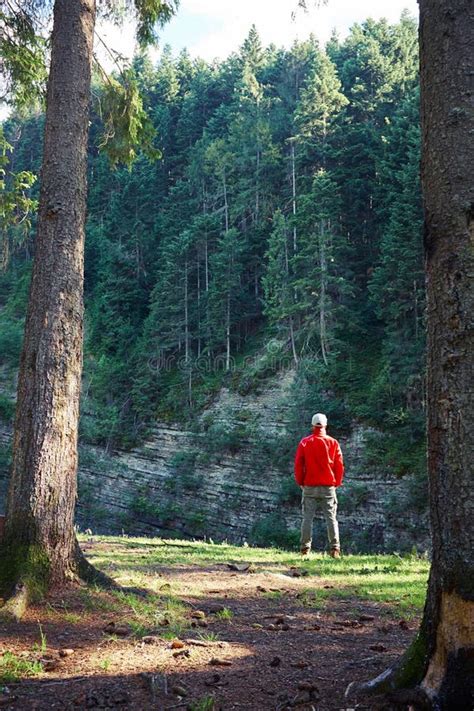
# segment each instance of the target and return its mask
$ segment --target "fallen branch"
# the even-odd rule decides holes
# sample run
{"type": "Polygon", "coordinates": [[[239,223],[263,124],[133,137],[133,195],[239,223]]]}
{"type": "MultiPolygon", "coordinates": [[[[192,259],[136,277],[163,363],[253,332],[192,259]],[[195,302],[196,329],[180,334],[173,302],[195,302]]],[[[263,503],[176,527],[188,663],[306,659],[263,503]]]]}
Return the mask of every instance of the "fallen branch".
{"type": "MultiPolygon", "coordinates": [[[[371,661],[378,660],[380,661],[380,655],[376,655],[369,657],[365,658],[356,660],[354,660],[345,665],[344,669],[348,669],[354,666],[357,666],[371,661]]],[[[399,656],[394,653],[386,655],[387,656],[399,656]]]]}
{"type": "MultiPolygon", "coordinates": [[[[86,680],[91,677],[83,676],[81,677],[74,677],[51,681],[40,680],[34,679],[35,680],[22,679],[21,682],[18,682],[17,686],[21,686],[22,688],[28,685],[28,684],[43,687],[55,685],[64,685],[64,684],[81,682],[86,680]]],[[[14,686],[14,684],[9,684],[9,686],[14,686]]]]}

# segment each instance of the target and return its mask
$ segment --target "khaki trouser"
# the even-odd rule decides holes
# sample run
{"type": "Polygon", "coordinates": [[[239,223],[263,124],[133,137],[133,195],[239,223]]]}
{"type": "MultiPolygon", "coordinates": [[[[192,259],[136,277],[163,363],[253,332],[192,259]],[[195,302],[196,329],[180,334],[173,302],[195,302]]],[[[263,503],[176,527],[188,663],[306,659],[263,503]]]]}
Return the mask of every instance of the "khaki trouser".
{"type": "Polygon", "coordinates": [[[336,488],[328,486],[303,486],[302,505],[303,517],[301,529],[301,548],[311,549],[313,520],[319,506],[322,508],[327,527],[328,538],[331,549],[340,549],[339,529],[336,516],[337,512],[337,501],[336,488]]]}

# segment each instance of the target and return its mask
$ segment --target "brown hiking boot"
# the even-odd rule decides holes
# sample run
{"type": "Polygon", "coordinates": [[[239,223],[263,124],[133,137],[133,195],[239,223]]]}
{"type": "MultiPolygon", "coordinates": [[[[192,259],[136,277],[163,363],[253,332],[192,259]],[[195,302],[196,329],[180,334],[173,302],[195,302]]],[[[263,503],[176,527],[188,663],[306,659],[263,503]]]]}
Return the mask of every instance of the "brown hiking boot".
{"type": "Polygon", "coordinates": [[[335,548],[334,548],[330,550],[330,556],[335,559],[339,559],[341,556],[340,550],[335,548]]]}

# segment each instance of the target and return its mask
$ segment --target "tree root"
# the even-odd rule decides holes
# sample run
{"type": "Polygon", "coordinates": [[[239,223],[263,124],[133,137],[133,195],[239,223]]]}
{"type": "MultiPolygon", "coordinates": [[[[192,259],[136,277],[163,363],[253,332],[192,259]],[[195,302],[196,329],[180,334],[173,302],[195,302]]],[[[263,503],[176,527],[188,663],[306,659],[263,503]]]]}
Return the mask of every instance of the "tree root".
{"type": "Polygon", "coordinates": [[[106,590],[119,590],[125,593],[130,593],[146,599],[151,594],[149,590],[132,586],[127,586],[121,585],[108,575],[95,567],[86,558],[77,540],[74,555],[75,563],[78,577],[86,583],[97,586],[106,590]]]}
{"type": "Polygon", "coordinates": [[[27,608],[29,601],[29,595],[27,586],[24,584],[17,584],[14,589],[11,595],[0,609],[0,622],[17,622],[21,620],[27,608]]]}
{"type": "Polygon", "coordinates": [[[143,598],[147,598],[150,593],[148,590],[131,586],[123,586],[118,583],[112,578],[105,573],[99,570],[89,562],[82,551],[79,544],[76,539],[76,546],[74,555],[77,574],[80,579],[89,584],[95,585],[106,590],[111,590],[134,594],[143,598]]]}
{"type": "Polygon", "coordinates": [[[393,670],[389,669],[376,678],[368,682],[362,683],[352,682],[347,688],[345,694],[345,700],[357,698],[357,699],[369,696],[378,698],[381,704],[376,707],[386,711],[390,711],[411,709],[411,711],[433,711],[433,705],[432,701],[424,690],[419,686],[409,689],[399,689],[392,691],[388,691],[385,685],[389,676],[393,670]]]}
{"type": "Polygon", "coordinates": [[[96,585],[106,590],[122,590],[123,588],[112,578],[105,573],[99,570],[88,561],[83,553],[77,540],[76,541],[74,556],[74,560],[77,573],[80,579],[89,584],[96,585]]]}
{"type": "MultiPolygon", "coordinates": [[[[0,608],[0,622],[20,622],[31,600],[40,600],[47,592],[49,584],[49,576],[47,559],[33,546],[16,549],[15,557],[11,556],[6,548],[1,551],[4,565],[6,560],[10,562],[2,572],[4,580],[2,586],[6,595],[6,601],[0,608]]],[[[69,579],[81,579],[87,583],[96,585],[107,590],[124,590],[119,584],[106,574],[94,567],[85,557],[76,540],[73,556],[72,567],[69,579]]]]}
{"type": "Polygon", "coordinates": [[[433,707],[432,702],[424,690],[419,687],[412,688],[414,689],[399,690],[388,695],[389,700],[395,707],[404,709],[409,708],[415,709],[418,711],[431,711],[433,707]]]}
{"type": "Polygon", "coordinates": [[[435,615],[429,607],[417,636],[405,654],[390,668],[374,679],[364,683],[353,683],[348,686],[345,695],[346,699],[362,696],[381,695],[393,704],[388,708],[410,708],[422,711],[428,709],[448,711],[462,711],[473,708],[474,694],[474,647],[472,643],[474,629],[473,602],[471,598],[465,599],[456,592],[441,591],[435,615]],[[433,620],[437,623],[433,633],[434,625],[433,620]]]}
{"type": "Polygon", "coordinates": [[[425,692],[416,686],[422,679],[426,664],[426,646],[423,635],[419,632],[416,638],[406,652],[396,663],[374,679],[364,682],[352,682],[347,688],[345,694],[346,699],[363,696],[386,695],[396,702],[401,693],[410,693],[416,709],[431,708],[425,704],[430,701],[425,692]]]}

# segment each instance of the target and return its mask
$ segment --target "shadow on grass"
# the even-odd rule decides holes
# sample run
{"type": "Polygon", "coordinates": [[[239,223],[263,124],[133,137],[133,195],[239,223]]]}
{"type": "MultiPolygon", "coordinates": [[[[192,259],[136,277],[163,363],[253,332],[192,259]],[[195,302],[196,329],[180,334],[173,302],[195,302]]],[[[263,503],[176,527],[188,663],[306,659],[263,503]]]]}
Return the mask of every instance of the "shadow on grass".
{"type": "MultiPolygon", "coordinates": [[[[7,708],[38,710],[105,707],[149,710],[187,707],[201,709],[197,704],[213,698],[220,709],[274,710],[286,695],[291,699],[297,692],[298,683],[309,679],[317,684],[322,708],[344,708],[343,694],[348,682],[371,678],[385,669],[388,663],[406,647],[412,632],[393,623],[382,636],[376,625],[382,620],[388,605],[369,594],[389,594],[395,601],[394,584],[399,586],[399,595],[403,595],[403,581],[392,572],[393,580],[371,580],[366,570],[355,585],[324,587],[324,581],[313,577],[296,580],[279,578],[280,589],[264,591],[255,586],[231,590],[228,570],[226,576],[216,581],[217,595],[202,590],[195,594],[154,593],[143,584],[137,589],[108,592],[87,588],[74,588],[60,596],[51,596],[45,604],[31,609],[25,622],[0,627],[3,647],[17,653],[28,652],[45,640],[48,651],[71,646],[76,651],[50,677],[26,680],[12,686],[7,708]],[[175,657],[169,639],[177,636],[209,643],[203,647],[188,646],[189,656],[175,657]],[[130,634],[123,639],[103,632],[107,623],[128,624],[130,634]],[[353,626],[342,623],[356,619],[360,611],[368,611],[379,620],[353,626]],[[214,655],[231,661],[231,667],[213,666],[209,662],[214,655]],[[207,616],[206,627],[201,628],[192,614],[198,608],[207,616]],[[146,645],[139,640],[148,633],[161,637],[153,645],[146,645]],[[172,688],[177,685],[185,689],[186,697],[181,702],[172,688]],[[219,619],[215,611],[226,607],[232,614],[219,619]],[[289,622],[285,627],[274,622],[282,614],[289,622]],[[164,627],[160,623],[166,615],[170,618],[164,627]],[[306,593],[315,600],[301,598],[306,593]]],[[[110,551],[110,562],[116,572],[144,572],[150,565],[122,560],[121,545],[110,551]]],[[[89,550],[101,565],[105,566],[109,553],[98,544],[89,550]]],[[[188,563],[177,570],[182,575],[202,572],[202,568],[188,563]]],[[[236,572],[231,575],[251,583],[253,574],[236,572]]],[[[328,565],[340,575],[344,574],[337,562],[328,561],[328,565]]],[[[273,565],[284,567],[292,560],[287,557],[273,565]]],[[[197,553],[194,546],[182,546],[194,557],[197,553]]],[[[225,550],[227,560],[233,555],[234,549],[225,550]]],[[[213,564],[220,572],[223,563],[213,564]]]]}
{"type": "MultiPolygon", "coordinates": [[[[362,680],[380,673],[402,649],[391,649],[386,655],[369,650],[376,637],[368,629],[364,636],[329,631],[325,633],[299,633],[290,639],[288,634],[262,634],[255,640],[255,632],[248,633],[246,638],[217,649],[191,651],[190,657],[173,658],[171,649],[158,650],[155,658],[140,659],[135,646],[122,644],[114,657],[114,646],[104,648],[103,662],[108,661],[110,670],[106,673],[83,660],[79,669],[70,668],[68,677],[56,673],[54,678],[28,679],[9,685],[10,697],[8,708],[47,711],[51,709],[122,708],[147,711],[172,708],[205,709],[263,711],[276,709],[286,700],[291,701],[302,691],[298,687],[303,683],[312,682],[316,690],[313,699],[321,704],[320,708],[344,708],[344,690],[350,681],[362,680]],[[230,666],[211,665],[210,660],[217,655],[221,659],[230,662],[230,666]],[[130,669],[127,674],[122,671],[128,660],[130,654],[130,669]],[[215,705],[204,705],[214,699],[215,705]]],[[[96,650],[96,645],[92,644],[82,653],[96,650]]],[[[358,706],[361,711],[366,707],[358,706]]]]}

